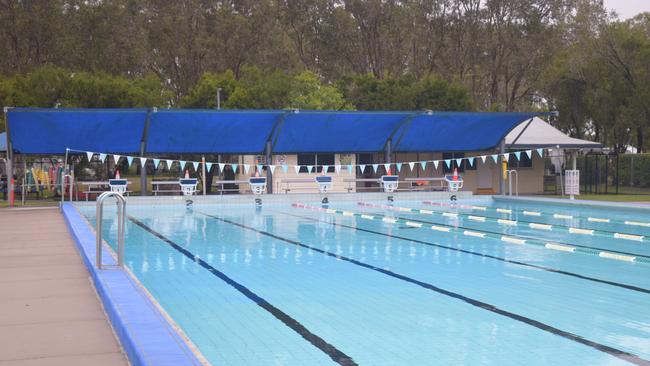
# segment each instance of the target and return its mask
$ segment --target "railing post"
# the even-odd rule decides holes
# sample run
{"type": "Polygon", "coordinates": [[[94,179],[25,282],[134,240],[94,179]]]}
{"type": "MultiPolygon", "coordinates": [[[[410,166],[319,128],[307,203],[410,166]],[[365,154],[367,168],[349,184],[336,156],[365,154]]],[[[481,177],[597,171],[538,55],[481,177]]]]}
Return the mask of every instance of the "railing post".
{"type": "Polygon", "coordinates": [[[124,263],[124,236],[126,212],[126,201],[120,193],[116,192],[104,192],[97,198],[96,209],[96,266],[98,269],[102,269],[102,243],[103,209],[103,204],[105,199],[113,196],[117,199],[118,203],[117,211],[118,229],[117,246],[118,266],[123,267],[124,263]]]}

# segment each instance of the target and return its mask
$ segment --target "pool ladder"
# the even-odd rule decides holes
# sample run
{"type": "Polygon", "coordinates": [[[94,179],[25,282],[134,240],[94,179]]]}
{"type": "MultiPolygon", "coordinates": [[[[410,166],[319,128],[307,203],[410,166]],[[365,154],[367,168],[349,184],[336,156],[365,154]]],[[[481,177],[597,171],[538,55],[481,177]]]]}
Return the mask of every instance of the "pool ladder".
{"type": "Polygon", "coordinates": [[[103,205],[105,198],[114,197],[117,199],[117,219],[118,223],[117,244],[117,263],[119,267],[123,267],[124,263],[124,233],[126,213],[126,200],[119,192],[104,192],[97,198],[96,205],[96,266],[98,269],[102,269],[102,232],[103,210],[103,205]]]}
{"type": "Polygon", "coordinates": [[[517,170],[511,169],[513,170],[506,170],[507,175],[508,179],[508,195],[511,196],[513,195],[512,179],[514,174],[515,182],[515,195],[518,196],[518,174],[517,170]]]}

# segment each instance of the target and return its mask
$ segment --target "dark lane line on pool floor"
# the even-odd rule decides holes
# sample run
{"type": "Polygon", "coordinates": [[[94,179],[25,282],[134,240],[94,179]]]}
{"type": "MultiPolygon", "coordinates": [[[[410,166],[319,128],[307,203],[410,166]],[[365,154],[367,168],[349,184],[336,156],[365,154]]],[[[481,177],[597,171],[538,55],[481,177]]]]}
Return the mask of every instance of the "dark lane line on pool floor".
{"type": "Polygon", "coordinates": [[[473,228],[465,226],[457,226],[439,222],[413,218],[408,218],[401,216],[388,216],[383,214],[370,211],[374,216],[381,217],[385,217],[425,224],[431,224],[458,229],[472,231],[494,235],[507,235],[542,242],[547,241],[551,241],[554,243],[594,251],[601,251],[624,255],[628,256],[632,256],[645,259],[650,261],[650,256],[647,255],[617,250],[565,242],[551,239],[546,239],[516,232],[508,234],[501,231],[492,231],[490,230],[473,228]]]}
{"type": "Polygon", "coordinates": [[[136,225],[168,244],[173,248],[217,277],[232,287],[272,315],[301,336],[303,338],[329,356],[332,360],[341,365],[351,366],[358,365],[353,359],[326,341],[310,331],[302,324],[243,285],[237,282],[198,257],[178,244],[169,239],[134,217],[128,216],[128,219],[136,225]]]}
{"type": "Polygon", "coordinates": [[[650,294],[650,289],[635,286],[596,278],[562,270],[544,266],[528,263],[497,256],[472,251],[434,243],[381,232],[349,225],[321,220],[306,216],[298,215],[281,211],[273,211],[273,212],[317,222],[326,223],[332,225],[351,229],[359,231],[420,244],[449,250],[496,260],[503,262],[522,266],[559,274],[594,282],[622,288],[629,290],[650,294]]]}
{"type": "Polygon", "coordinates": [[[556,328],[552,326],[525,316],[510,312],[493,305],[436,286],[383,268],[378,267],[350,258],[334,253],[323,250],[303,243],[233,221],[201,212],[196,212],[219,221],[264,235],[274,239],[311,250],[368,269],[378,272],[383,274],[421,287],[435,292],[464,302],[475,307],[518,321],[544,331],[592,348],[631,363],[642,366],[650,366],[650,360],[644,359],[637,355],[584,338],[576,334],[556,328]]]}

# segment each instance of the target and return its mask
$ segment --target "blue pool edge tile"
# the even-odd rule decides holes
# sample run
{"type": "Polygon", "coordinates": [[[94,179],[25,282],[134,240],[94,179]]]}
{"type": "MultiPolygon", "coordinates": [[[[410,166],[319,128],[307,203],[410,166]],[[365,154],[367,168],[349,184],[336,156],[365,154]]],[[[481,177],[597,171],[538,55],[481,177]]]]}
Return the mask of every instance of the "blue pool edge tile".
{"type": "Polygon", "coordinates": [[[98,270],[95,266],[95,233],[89,226],[87,222],[71,204],[65,202],[62,207],[62,214],[79,253],[87,269],[113,328],[131,364],[135,366],[146,365],[199,365],[203,364],[183,339],[136,282],[126,270],[117,268],[115,260],[107,248],[103,247],[102,258],[108,269],[98,270]]]}

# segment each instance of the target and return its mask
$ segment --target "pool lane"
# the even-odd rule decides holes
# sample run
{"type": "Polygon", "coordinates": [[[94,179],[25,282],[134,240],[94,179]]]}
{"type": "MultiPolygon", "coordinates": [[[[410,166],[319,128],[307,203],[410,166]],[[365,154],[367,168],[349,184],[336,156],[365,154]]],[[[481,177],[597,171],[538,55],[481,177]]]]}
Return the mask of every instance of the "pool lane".
{"type": "MultiPolygon", "coordinates": [[[[495,314],[488,311],[459,306],[458,300],[429,291],[376,271],[350,264],[336,257],[326,255],[248,230],[233,230],[233,225],[217,225],[194,218],[176,222],[160,218],[137,217],[143,222],[184,247],[196,257],[201,258],[270,302],[348,354],[360,364],[404,363],[429,364],[433,358],[443,364],[461,363],[474,364],[489,361],[499,364],[519,363],[532,356],[531,364],[601,362],[618,363],[616,358],[590,348],[495,314]],[[176,230],[181,226],[193,231],[187,232],[176,230]]],[[[209,272],[183,254],[162,253],[163,263],[156,264],[157,270],[165,270],[172,258],[176,266],[173,275],[162,279],[149,271],[154,296],[167,299],[167,303],[178,309],[177,315],[182,314],[180,324],[193,330],[206,322],[202,337],[212,337],[213,333],[222,331],[236,338],[241,330],[231,324],[226,327],[211,326],[212,318],[204,318],[209,314],[221,321],[228,320],[227,312],[222,312],[223,301],[238,302],[232,294],[224,297],[208,296],[215,283],[206,279],[202,272],[209,272]],[[202,297],[215,310],[204,309],[194,298],[197,286],[207,292],[202,297]],[[173,288],[175,293],[169,294],[169,282],[181,273],[185,276],[173,288]],[[193,301],[186,305],[188,291],[193,301]]],[[[277,228],[288,226],[291,232],[314,239],[314,223],[306,225],[270,216],[229,213],[225,217],[234,222],[238,220],[277,233],[277,228]]],[[[249,343],[249,347],[233,344],[241,357],[253,364],[259,359],[247,354],[257,337],[239,338],[249,343]]],[[[264,334],[270,322],[257,314],[252,324],[244,327],[247,331],[264,334]]],[[[135,265],[142,248],[127,245],[128,263],[135,265]]],[[[245,314],[239,314],[239,321],[249,322],[245,314]]],[[[287,349],[299,346],[288,340],[287,349]]],[[[162,241],[150,235],[149,242],[162,241]]],[[[132,227],[130,233],[139,231],[132,227]]],[[[346,241],[337,240],[341,246],[346,241]]],[[[196,342],[200,346],[208,342],[196,342]]]]}

